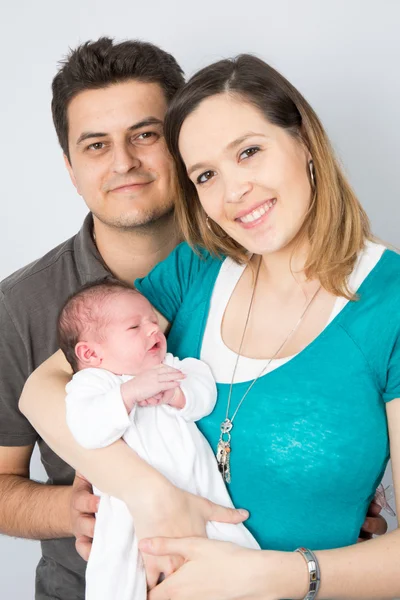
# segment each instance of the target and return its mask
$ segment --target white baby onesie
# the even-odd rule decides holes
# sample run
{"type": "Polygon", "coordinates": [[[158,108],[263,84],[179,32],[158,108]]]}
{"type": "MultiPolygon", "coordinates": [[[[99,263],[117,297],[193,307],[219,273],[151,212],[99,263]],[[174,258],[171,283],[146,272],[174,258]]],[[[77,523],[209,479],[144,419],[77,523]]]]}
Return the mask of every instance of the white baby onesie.
{"type": "MultiPolygon", "coordinates": [[[[233,505],[218,469],[214,453],[194,422],[211,413],[216,402],[216,388],[214,379],[208,366],[199,360],[188,358],[181,361],[167,353],[164,363],[182,371],[187,377],[179,383],[186,399],[186,406],[181,410],[165,405],[150,407],[134,407],[129,416],[123,402],[120,390],[121,383],[130,380],[132,376],[119,376],[102,369],[91,368],[79,371],[66,386],[67,394],[66,404],[68,425],[77,442],[87,448],[98,448],[106,446],[122,437],[130,447],[177,486],[187,491],[207,498],[216,503],[229,507],[233,505]]],[[[94,540],[86,572],[86,600],[147,600],[146,580],[132,518],[124,502],[95,490],[101,498],[96,520],[94,540]]],[[[257,550],[259,545],[243,524],[238,525],[210,522],[207,526],[208,538],[228,541],[257,550]]]]}

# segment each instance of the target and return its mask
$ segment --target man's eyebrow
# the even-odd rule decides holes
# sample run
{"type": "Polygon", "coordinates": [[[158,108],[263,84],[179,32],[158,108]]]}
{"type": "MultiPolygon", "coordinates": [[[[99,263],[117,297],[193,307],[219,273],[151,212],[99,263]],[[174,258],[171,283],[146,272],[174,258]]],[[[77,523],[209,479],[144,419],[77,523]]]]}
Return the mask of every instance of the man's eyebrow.
{"type": "MultiPolygon", "coordinates": [[[[250,131],[229,143],[226,148],[226,150],[231,150],[235,148],[240,145],[250,137],[257,136],[266,138],[267,137],[263,134],[250,131]]],[[[187,170],[188,177],[196,170],[207,167],[206,163],[196,163],[187,170]]]]}
{"type": "MultiPolygon", "coordinates": [[[[150,116],[136,123],[128,128],[128,131],[135,131],[144,127],[152,125],[159,125],[163,126],[163,121],[155,117],[150,116]]],[[[76,145],[80,144],[84,141],[89,139],[106,137],[108,134],[105,132],[98,132],[86,131],[81,134],[77,140],[76,145]]]]}

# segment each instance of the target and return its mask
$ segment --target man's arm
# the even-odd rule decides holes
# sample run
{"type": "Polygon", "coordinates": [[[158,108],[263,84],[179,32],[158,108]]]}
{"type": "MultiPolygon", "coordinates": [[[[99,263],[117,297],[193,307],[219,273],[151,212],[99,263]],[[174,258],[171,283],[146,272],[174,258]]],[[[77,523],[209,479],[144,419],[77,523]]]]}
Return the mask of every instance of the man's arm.
{"type": "Polygon", "coordinates": [[[0,447],[0,532],[6,535],[32,539],[48,539],[72,536],[72,532],[70,512],[72,486],[51,486],[29,480],[29,466],[33,449],[33,445],[17,447],[0,447]]]}
{"type": "Polygon", "coordinates": [[[1,290],[0,292],[0,472],[0,532],[7,535],[33,539],[46,539],[72,535],[70,523],[69,508],[71,489],[65,486],[52,486],[30,481],[29,466],[37,434],[28,421],[19,411],[18,402],[24,383],[30,373],[35,360],[29,344],[25,343],[22,324],[25,313],[17,301],[7,302],[1,290]],[[15,313],[18,307],[20,313],[15,313]]]}

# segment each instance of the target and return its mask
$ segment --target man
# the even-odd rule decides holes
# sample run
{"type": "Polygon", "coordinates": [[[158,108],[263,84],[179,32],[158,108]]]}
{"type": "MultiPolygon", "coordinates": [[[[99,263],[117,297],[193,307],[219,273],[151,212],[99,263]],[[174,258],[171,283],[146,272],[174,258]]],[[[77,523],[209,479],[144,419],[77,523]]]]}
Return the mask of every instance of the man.
{"type": "Polygon", "coordinates": [[[61,306],[70,294],[89,281],[113,277],[132,284],[135,278],[143,276],[158,262],[166,257],[179,241],[173,214],[175,183],[172,161],[166,149],[163,136],[163,119],[168,102],[184,81],[182,71],[172,56],[151,44],[131,41],[114,45],[111,39],[102,38],[95,42],[86,43],[71,52],[54,79],[52,107],[53,119],[66,164],[73,183],[91,211],[78,234],[51,251],[47,255],[7,278],[0,287],[0,532],[8,535],[42,540],[42,558],[37,569],[36,598],[84,599],[84,562],[75,551],[70,510],[73,470],[49,449],[18,410],[18,400],[25,381],[31,372],[56,350],[56,319],[61,306]],[[29,462],[36,441],[49,478],[48,485],[29,481],[29,462]]]}
{"type": "MultiPolygon", "coordinates": [[[[129,283],[144,275],[158,262],[167,256],[180,239],[173,222],[173,204],[176,191],[173,166],[163,139],[163,120],[167,104],[183,83],[183,73],[173,57],[151,44],[131,41],[115,44],[110,39],[102,38],[95,42],[88,42],[71,52],[53,81],[53,119],[66,164],[73,183],[91,211],[78,234],[51,251],[45,256],[7,278],[0,285],[0,531],[7,535],[42,540],[42,558],[37,568],[36,599],[80,600],[84,598],[84,579],[85,563],[75,551],[73,535],[77,535],[79,552],[87,558],[95,519],[89,514],[95,510],[96,499],[87,492],[87,485],[77,477],[71,510],[73,470],[50,450],[18,409],[18,400],[25,380],[33,370],[56,350],[56,320],[60,307],[68,296],[89,281],[114,277],[129,283]],[[29,464],[36,441],[49,478],[48,486],[29,480],[29,464]]],[[[382,530],[381,521],[375,521],[374,531],[382,530]]]]}

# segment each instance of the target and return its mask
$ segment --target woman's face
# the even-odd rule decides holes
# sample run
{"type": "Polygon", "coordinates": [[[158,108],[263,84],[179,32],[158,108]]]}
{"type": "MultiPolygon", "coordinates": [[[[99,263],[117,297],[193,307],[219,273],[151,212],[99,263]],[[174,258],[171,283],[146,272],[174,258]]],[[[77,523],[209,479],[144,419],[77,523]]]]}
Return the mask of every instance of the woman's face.
{"type": "Polygon", "coordinates": [[[284,130],[268,122],[260,111],[251,104],[228,94],[221,94],[205,99],[184,122],[179,136],[179,148],[190,178],[196,187],[200,201],[205,211],[226,233],[252,253],[267,254],[286,248],[296,236],[302,225],[311,201],[311,189],[308,176],[308,162],[311,157],[305,146],[284,130]]]}

